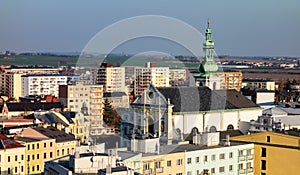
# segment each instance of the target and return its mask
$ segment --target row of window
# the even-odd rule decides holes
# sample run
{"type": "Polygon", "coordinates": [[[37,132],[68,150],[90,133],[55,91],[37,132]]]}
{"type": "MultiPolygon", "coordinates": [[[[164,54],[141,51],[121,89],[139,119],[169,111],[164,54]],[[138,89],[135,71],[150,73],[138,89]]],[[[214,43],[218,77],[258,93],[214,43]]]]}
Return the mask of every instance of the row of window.
{"type": "MultiPolygon", "coordinates": [[[[218,168],[218,172],[221,173],[225,173],[225,166],[222,166],[218,168]]],[[[210,173],[213,174],[211,175],[216,174],[216,168],[211,168],[210,173]]],[[[229,165],[228,170],[230,172],[234,171],[233,170],[233,165],[229,165]]],[[[195,175],[200,175],[202,172],[202,170],[196,170],[195,175]]],[[[187,175],[192,175],[192,171],[189,171],[188,170],[187,175]]]]}
{"type": "MultiPolygon", "coordinates": [[[[33,151],[35,148],[35,144],[28,144],[27,146],[27,150],[30,150],[30,146],[33,151]]],[[[50,142],[49,145],[51,147],[53,147],[53,142],[50,142]]],[[[36,146],[37,149],[39,149],[39,143],[37,143],[36,146]]],[[[44,148],[47,148],[47,143],[44,143],[44,148]]]]}
{"type": "MultiPolygon", "coordinates": [[[[219,160],[224,160],[225,158],[225,153],[221,153],[220,155],[219,153],[219,160]]],[[[203,155],[203,160],[204,162],[208,162],[209,160],[208,156],[206,154],[204,157],[203,155]]],[[[210,160],[213,161],[217,160],[216,159],[216,155],[214,154],[213,156],[212,154],[210,160]]],[[[195,159],[195,163],[200,163],[200,157],[196,157],[195,159]]],[[[191,164],[192,162],[192,158],[187,158],[187,164],[191,164]]],[[[231,152],[230,151],[229,156],[230,159],[233,158],[233,152],[231,152]]]]}

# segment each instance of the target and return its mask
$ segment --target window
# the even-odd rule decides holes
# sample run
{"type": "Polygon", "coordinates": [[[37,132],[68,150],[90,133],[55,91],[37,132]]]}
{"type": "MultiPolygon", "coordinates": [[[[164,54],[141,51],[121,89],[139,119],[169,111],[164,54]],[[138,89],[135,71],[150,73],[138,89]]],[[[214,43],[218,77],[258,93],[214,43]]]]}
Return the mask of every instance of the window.
{"type": "Polygon", "coordinates": [[[243,164],[242,163],[238,165],[239,170],[242,170],[243,168],[243,164]]]}
{"type": "Polygon", "coordinates": [[[70,154],[69,147],[67,150],[67,154],[70,154]]]}
{"type": "Polygon", "coordinates": [[[16,166],[15,169],[15,173],[19,172],[18,171],[16,166]]]}
{"type": "Polygon", "coordinates": [[[44,153],[44,159],[48,158],[47,157],[46,153],[44,153]]]}
{"type": "Polygon", "coordinates": [[[155,162],[154,164],[155,168],[160,168],[161,166],[161,162],[155,162]]]}
{"type": "Polygon", "coordinates": [[[176,173],[176,175],[182,175],[182,173],[176,173]]]}
{"type": "Polygon", "coordinates": [[[239,150],[238,155],[239,153],[239,157],[242,156],[243,156],[243,150],[239,150]]]}
{"type": "Polygon", "coordinates": [[[54,146],[53,145],[52,141],[51,143],[50,141],[50,147],[54,146]]]}
{"type": "Polygon", "coordinates": [[[200,175],[200,170],[197,170],[196,173],[196,175],[200,175]]]}
{"type": "Polygon", "coordinates": [[[267,136],[267,142],[270,142],[270,136],[267,136]]]}
{"type": "Polygon", "coordinates": [[[51,151],[50,154],[50,158],[54,157],[53,156],[51,151]]]}
{"type": "Polygon", "coordinates": [[[225,154],[223,153],[219,155],[219,159],[221,160],[225,159],[225,154]]]}
{"type": "Polygon", "coordinates": [[[10,156],[8,156],[8,162],[10,162],[10,156]]]}
{"type": "Polygon", "coordinates": [[[211,158],[212,161],[215,161],[215,155],[212,155],[211,158]]]}
{"type": "Polygon", "coordinates": [[[233,171],[233,165],[229,165],[229,171],[233,171]]]}
{"type": "Polygon", "coordinates": [[[177,165],[180,166],[182,165],[182,159],[177,159],[177,165]]]}
{"type": "Polygon", "coordinates": [[[30,155],[27,156],[27,161],[30,161],[30,155]]]}
{"type": "Polygon", "coordinates": [[[266,170],[266,160],[261,160],[261,170],[266,170]]]}
{"type": "Polygon", "coordinates": [[[37,154],[37,159],[39,159],[39,154],[37,154]]]}
{"type": "Polygon", "coordinates": [[[44,148],[46,148],[46,143],[44,143],[44,148]]]}
{"type": "Polygon", "coordinates": [[[187,175],[192,175],[192,173],[193,172],[189,171],[188,170],[187,175]]]}
{"type": "Polygon", "coordinates": [[[187,160],[187,164],[191,164],[191,158],[188,158],[187,160]]]}
{"type": "Polygon", "coordinates": [[[248,149],[247,151],[247,155],[251,155],[251,149],[248,149]]]}
{"type": "Polygon", "coordinates": [[[229,154],[229,158],[233,158],[233,152],[230,152],[229,154]]]}
{"type": "Polygon", "coordinates": [[[33,143],[32,145],[32,149],[34,150],[35,149],[35,145],[33,143]]]}
{"type": "Polygon", "coordinates": [[[24,160],[24,155],[22,154],[21,156],[21,160],[24,160]]]}
{"type": "Polygon", "coordinates": [[[150,168],[150,167],[149,163],[144,163],[144,170],[149,170],[150,168]]]}
{"type": "Polygon", "coordinates": [[[7,174],[11,174],[11,169],[9,167],[7,172],[9,173],[7,174]]]}
{"type": "Polygon", "coordinates": [[[261,155],[262,157],[266,157],[266,148],[263,147],[261,150],[261,155]]]}
{"type": "Polygon", "coordinates": [[[261,173],[261,175],[266,175],[266,173],[261,173]]]}
{"type": "Polygon", "coordinates": [[[28,144],[27,148],[28,147],[27,149],[30,150],[30,145],[28,144]]]}
{"type": "Polygon", "coordinates": [[[37,171],[41,170],[39,169],[39,165],[37,165],[37,171]]]}
{"type": "Polygon", "coordinates": [[[57,156],[59,156],[59,150],[57,150],[57,156]]]}
{"type": "Polygon", "coordinates": [[[220,173],[224,173],[225,169],[224,165],[223,167],[219,167],[219,171],[220,173]]]}
{"type": "Polygon", "coordinates": [[[171,165],[171,160],[168,160],[167,163],[167,167],[170,167],[171,165]]]}
{"type": "Polygon", "coordinates": [[[32,158],[33,161],[35,159],[35,155],[33,153],[32,158]]]}
{"type": "Polygon", "coordinates": [[[64,155],[64,149],[62,149],[62,155],[64,155]]]}
{"type": "Polygon", "coordinates": [[[196,163],[199,163],[199,159],[200,161],[199,157],[196,157],[196,163]]]}
{"type": "Polygon", "coordinates": [[[32,172],[36,171],[35,170],[35,167],[33,165],[32,167],[32,172]]]}
{"type": "Polygon", "coordinates": [[[37,149],[39,149],[39,143],[37,143],[37,149]]]}
{"type": "Polygon", "coordinates": [[[248,169],[252,168],[251,163],[252,162],[248,162],[246,165],[247,169],[248,169]]]}
{"type": "Polygon", "coordinates": [[[25,171],[24,170],[24,167],[22,165],[21,167],[21,172],[25,171]]]}
{"type": "Polygon", "coordinates": [[[15,161],[19,160],[18,159],[16,154],[15,157],[15,161]]]}
{"type": "Polygon", "coordinates": [[[211,173],[214,174],[215,174],[215,168],[211,168],[211,173]]]}
{"type": "Polygon", "coordinates": [[[207,156],[205,154],[204,158],[204,162],[207,162],[208,160],[207,156]]]}

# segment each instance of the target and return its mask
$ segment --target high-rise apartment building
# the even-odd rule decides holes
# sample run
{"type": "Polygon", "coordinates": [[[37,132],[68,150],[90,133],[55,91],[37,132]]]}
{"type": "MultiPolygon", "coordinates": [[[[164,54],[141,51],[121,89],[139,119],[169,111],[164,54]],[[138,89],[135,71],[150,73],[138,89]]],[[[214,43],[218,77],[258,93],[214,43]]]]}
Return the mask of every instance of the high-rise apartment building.
{"type": "Polygon", "coordinates": [[[22,75],[31,74],[58,74],[59,72],[58,68],[46,67],[11,67],[13,68],[8,68],[3,70],[3,72],[0,76],[0,93],[4,94],[10,98],[15,98],[13,99],[18,100],[21,95],[22,97],[22,88],[21,77],[22,75]]]}
{"type": "Polygon", "coordinates": [[[114,66],[110,63],[102,63],[100,67],[101,68],[98,68],[91,70],[91,75],[92,75],[91,79],[91,83],[94,84],[103,85],[104,91],[105,92],[127,92],[125,84],[125,67],[112,67],[114,66]]]}
{"type": "Polygon", "coordinates": [[[41,74],[30,74],[28,75],[22,75],[21,77],[22,81],[21,84],[22,92],[22,96],[35,95],[53,95],[57,97],[58,97],[59,93],[59,85],[66,85],[67,83],[67,77],[66,75],[62,75],[56,74],[57,75],[41,74]]]}
{"type": "Polygon", "coordinates": [[[240,91],[242,87],[242,72],[220,72],[216,73],[219,74],[221,78],[220,88],[223,89],[234,89],[238,91],[240,91]]]}
{"type": "Polygon", "coordinates": [[[95,134],[103,132],[99,129],[103,128],[103,122],[102,118],[103,114],[103,86],[101,85],[86,85],[81,82],[77,82],[76,84],[70,85],[61,85],[59,88],[59,99],[63,105],[67,108],[67,110],[84,113],[82,115],[89,116],[90,122],[90,128],[91,134],[95,134]]]}
{"type": "Polygon", "coordinates": [[[146,67],[135,67],[134,72],[135,81],[134,82],[134,96],[139,96],[145,89],[149,87],[150,84],[154,85],[156,87],[168,87],[170,86],[169,79],[169,67],[152,67],[151,68],[150,63],[147,63],[146,67]]]}

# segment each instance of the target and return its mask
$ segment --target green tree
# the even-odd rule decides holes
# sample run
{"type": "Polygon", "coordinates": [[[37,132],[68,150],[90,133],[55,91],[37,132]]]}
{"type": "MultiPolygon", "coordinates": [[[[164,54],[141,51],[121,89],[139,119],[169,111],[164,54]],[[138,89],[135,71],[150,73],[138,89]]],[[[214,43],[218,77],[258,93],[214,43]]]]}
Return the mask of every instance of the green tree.
{"type": "Polygon", "coordinates": [[[104,104],[103,111],[103,119],[106,125],[111,126],[113,126],[118,129],[120,128],[121,118],[117,111],[113,108],[110,101],[106,98],[103,103],[104,104]]]}

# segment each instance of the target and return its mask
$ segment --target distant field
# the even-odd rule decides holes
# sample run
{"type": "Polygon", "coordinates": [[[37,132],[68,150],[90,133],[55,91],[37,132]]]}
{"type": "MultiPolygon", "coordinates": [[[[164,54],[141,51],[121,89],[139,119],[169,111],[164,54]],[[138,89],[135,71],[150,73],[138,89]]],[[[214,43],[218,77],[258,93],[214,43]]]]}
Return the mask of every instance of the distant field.
{"type": "Polygon", "coordinates": [[[72,56],[33,56],[21,55],[18,55],[14,56],[9,56],[5,58],[0,58],[0,65],[41,65],[54,66],[63,65],[65,66],[70,65],[72,66],[76,64],[78,57],[72,56]]]}
{"type": "Polygon", "coordinates": [[[159,66],[176,67],[180,68],[181,67],[194,67],[198,66],[198,63],[180,62],[182,61],[175,60],[169,61],[171,60],[153,59],[145,58],[141,57],[137,57],[131,58],[133,57],[120,56],[108,57],[104,59],[99,57],[87,58],[80,58],[80,63],[77,64],[78,56],[39,56],[41,55],[35,56],[18,55],[14,56],[10,56],[6,58],[0,58],[0,65],[34,65],[57,66],[76,66],[93,67],[97,66],[103,62],[112,62],[115,66],[119,65],[128,66],[144,66],[146,62],[150,62],[155,63],[159,66]]]}

